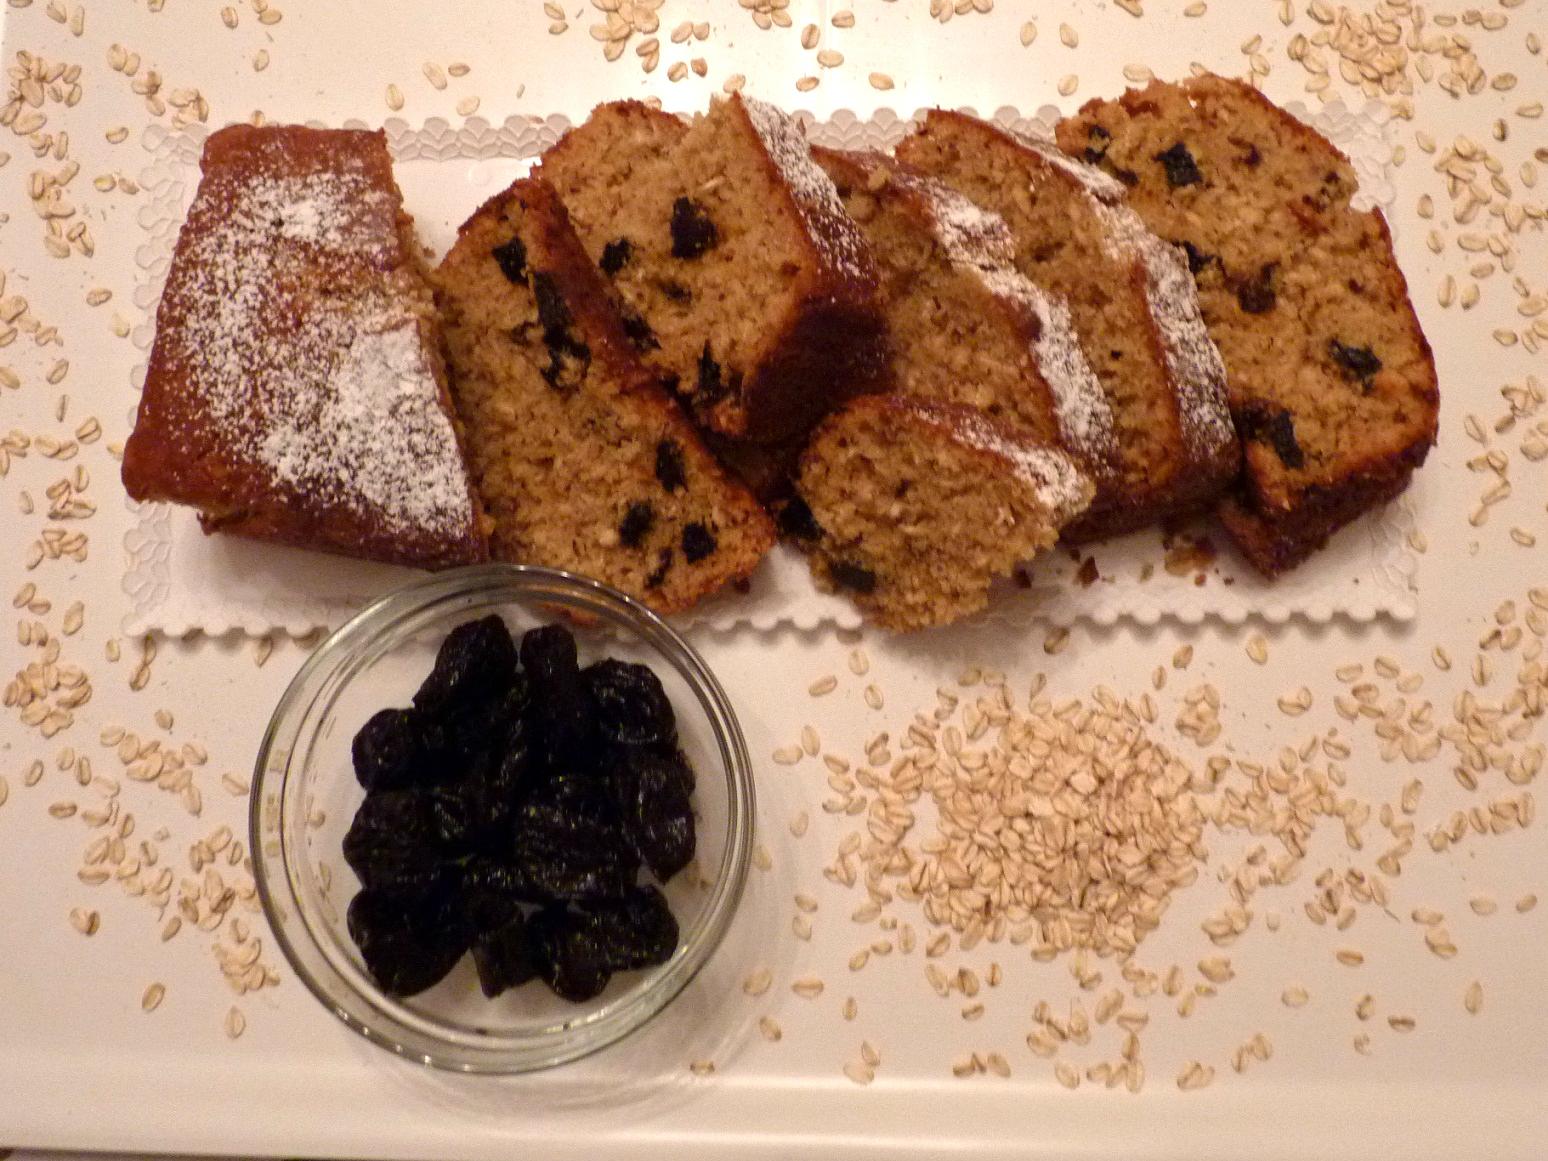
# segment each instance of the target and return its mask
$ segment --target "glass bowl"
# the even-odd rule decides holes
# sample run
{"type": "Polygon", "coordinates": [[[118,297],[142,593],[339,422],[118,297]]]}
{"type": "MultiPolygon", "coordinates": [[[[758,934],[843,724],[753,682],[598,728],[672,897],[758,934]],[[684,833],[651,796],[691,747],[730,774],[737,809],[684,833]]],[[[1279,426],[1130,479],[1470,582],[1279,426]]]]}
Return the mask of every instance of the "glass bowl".
{"type": "Polygon", "coordinates": [[[257,888],[269,923],[296,974],[337,1018],[370,1040],[414,1062],[463,1072],[512,1073],[551,1067],[594,1052],[640,1027],[668,1005],[701,969],[723,938],[743,889],[752,842],[753,786],[745,742],[726,693],[694,649],[644,605],[597,582],[557,570],[490,564],[443,573],[377,600],[330,636],[309,658],[283,695],[262,740],[252,788],[250,827],[257,888]],[[364,795],[353,774],[350,751],[353,735],[375,711],[406,704],[432,665],[438,644],[456,624],[498,612],[516,635],[539,624],[563,621],[575,634],[583,665],[607,655],[648,664],[662,681],[678,717],[679,742],[696,772],[697,858],[663,888],[682,929],[678,949],[666,963],[643,971],[617,973],[603,994],[583,1005],[560,1000],[537,980],[488,1001],[482,994],[468,956],[436,987],[404,1001],[386,995],[371,981],[344,923],[346,907],[360,885],[342,856],[342,840],[364,795]]]}

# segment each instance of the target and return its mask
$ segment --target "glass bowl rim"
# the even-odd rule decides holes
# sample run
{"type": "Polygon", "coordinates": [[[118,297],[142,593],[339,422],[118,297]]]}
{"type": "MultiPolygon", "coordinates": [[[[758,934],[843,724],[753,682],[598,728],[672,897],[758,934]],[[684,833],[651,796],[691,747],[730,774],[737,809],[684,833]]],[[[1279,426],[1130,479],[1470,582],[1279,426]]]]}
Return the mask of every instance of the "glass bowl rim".
{"type": "Polygon", "coordinates": [[[289,682],[267,724],[257,755],[249,798],[249,841],[256,889],[267,923],[292,970],[326,1009],[357,1034],[403,1058],[435,1068],[464,1073],[511,1074],[550,1068],[596,1052],[643,1026],[671,1003],[702,969],[724,938],[744,889],[751,859],[755,785],[746,743],[729,696],[698,652],[679,632],[641,602],[594,579],[542,566],[494,563],[447,570],[405,585],[370,602],[320,643],[289,682]],[[428,1017],[407,1023],[390,1010],[395,1003],[374,987],[358,985],[333,967],[312,928],[298,888],[297,842],[285,825],[287,798],[297,753],[308,750],[312,738],[300,732],[320,698],[331,692],[335,701],[354,674],[332,689],[337,671],[408,619],[463,598],[504,597],[489,604],[550,605],[601,613],[672,667],[690,688],[711,729],[727,789],[726,844],[699,921],[663,969],[576,1025],[515,1036],[442,1036],[428,1017]],[[297,934],[310,946],[298,947],[297,934]]]}

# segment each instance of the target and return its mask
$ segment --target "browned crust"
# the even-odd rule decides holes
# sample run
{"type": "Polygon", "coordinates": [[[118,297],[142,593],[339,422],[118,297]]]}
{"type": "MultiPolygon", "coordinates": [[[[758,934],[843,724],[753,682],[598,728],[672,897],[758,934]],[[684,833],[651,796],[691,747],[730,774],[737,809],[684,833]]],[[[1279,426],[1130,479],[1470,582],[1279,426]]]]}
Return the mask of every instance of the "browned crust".
{"type": "MultiPolygon", "coordinates": [[[[1378,208],[1363,212],[1347,209],[1342,212],[1374,223],[1411,333],[1424,361],[1424,380],[1411,385],[1426,408],[1416,438],[1375,447],[1338,479],[1310,480],[1293,493],[1269,486],[1265,470],[1257,465],[1274,457],[1272,449],[1246,440],[1239,488],[1220,503],[1218,516],[1245,557],[1260,571],[1271,578],[1297,565],[1326,544],[1332,534],[1361,515],[1401,494],[1426,458],[1438,435],[1439,391],[1433,351],[1414,310],[1406,278],[1396,258],[1388,222],[1378,208]]],[[[1251,103],[1311,150],[1331,155],[1347,169],[1351,164],[1345,154],[1311,127],[1282,110],[1257,89],[1233,79],[1211,75],[1187,80],[1176,86],[1156,80],[1144,89],[1128,89],[1116,102],[1132,116],[1155,110],[1152,91],[1177,87],[1192,93],[1210,92],[1251,103]]],[[[1057,127],[1062,146],[1072,147],[1075,126],[1112,102],[1096,97],[1057,127]]],[[[1239,424],[1244,408],[1233,399],[1233,417],[1239,424]]]]}
{"type": "MultiPolygon", "coordinates": [[[[1214,448],[1193,437],[1183,417],[1176,384],[1164,356],[1165,344],[1156,322],[1147,309],[1147,341],[1157,363],[1166,371],[1177,439],[1174,443],[1175,467],[1166,486],[1153,486],[1142,495],[1120,495],[1116,489],[1104,489],[1091,509],[1064,534],[1071,542],[1084,542],[1130,532],[1169,517],[1185,514],[1205,507],[1231,484],[1239,469],[1240,448],[1234,439],[1214,448]]],[[[916,134],[930,134],[933,123],[950,126],[1011,151],[1044,180],[1056,180],[1076,196],[1091,196],[1073,176],[1062,171],[1014,135],[996,125],[964,113],[937,108],[929,110],[916,134]]],[[[1146,295],[1148,280],[1143,259],[1136,255],[1128,264],[1126,275],[1136,294],[1146,295]]],[[[897,148],[900,158],[910,160],[909,137],[897,148]]],[[[1103,266],[1113,260],[1104,255],[1103,266]]],[[[1084,345],[1088,338],[1077,334],[1084,345]]]]}
{"type": "MultiPolygon", "coordinates": [[[[177,241],[157,316],[156,333],[134,428],[125,446],[121,473],[126,492],[136,500],[166,501],[196,508],[205,532],[223,531],[254,539],[416,567],[439,568],[486,560],[489,548],[476,501],[470,505],[475,519],[455,536],[438,535],[428,529],[417,535],[389,534],[377,523],[346,507],[319,498],[281,495],[271,472],[235,456],[205,408],[194,369],[175,354],[183,313],[180,291],[194,275],[190,253],[200,232],[214,228],[227,210],[211,181],[213,177],[233,183],[279,173],[330,172],[347,163],[358,165],[371,183],[391,192],[395,217],[375,223],[383,239],[395,242],[390,264],[423,273],[404,238],[412,236],[391,167],[385,134],[380,131],[324,130],[288,125],[256,127],[240,123],[215,132],[205,143],[201,163],[203,180],[177,241]]],[[[432,368],[442,368],[438,327],[427,318],[419,326],[432,368]]],[[[443,378],[439,376],[442,409],[453,414],[443,378]]]]}
{"type": "Polygon", "coordinates": [[[696,428],[639,357],[622,324],[606,283],[575,233],[558,192],[541,177],[522,179],[485,202],[459,229],[459,241],[480,222],[499,218],[513,201],[518,206],[528,263],[551,279],[571,315],[572,324],[591,350],[591,357],[620,388],[619,406],[627,405],[655,418],[695,460],[696,470],[721,490],[721,502],[733,505],[744,520],[740,552],[727,547],[695,566],[696,586],[684,586],[676,600],[658,590],[641,596],[656,611],[667,614],[683,611],[708,594],[750,575],[777,540],[772,520],[745,486],[731,475],[705,447],[696,428]]]}

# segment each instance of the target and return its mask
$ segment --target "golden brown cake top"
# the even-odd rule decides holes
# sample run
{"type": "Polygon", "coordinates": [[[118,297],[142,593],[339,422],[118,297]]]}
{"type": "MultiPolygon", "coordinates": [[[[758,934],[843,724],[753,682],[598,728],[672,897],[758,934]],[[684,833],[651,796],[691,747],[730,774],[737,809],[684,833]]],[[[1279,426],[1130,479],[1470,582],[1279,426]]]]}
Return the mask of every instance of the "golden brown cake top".
{"type": "Polygon", "coordinates": [[[205,526],[400,563],[446,564],[483,557],[475,507],[442,383],[433,300],[411,251],[411,235],[381,133],[238,125],[213,134],[204,148],[202,180],[177,244],[158,313],[157,334],[136,426],[125,452],[124,479],[131,496],[184,502],[200,509],[205,526]]]}

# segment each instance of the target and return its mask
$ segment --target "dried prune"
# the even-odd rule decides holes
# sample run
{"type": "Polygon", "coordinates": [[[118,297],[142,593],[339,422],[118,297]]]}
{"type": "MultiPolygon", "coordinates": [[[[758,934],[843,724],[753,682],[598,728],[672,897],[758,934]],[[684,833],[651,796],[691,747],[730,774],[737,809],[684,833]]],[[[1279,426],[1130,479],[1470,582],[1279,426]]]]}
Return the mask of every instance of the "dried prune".
{"type": "Polygon", "coordinates": [[[549,333],[565,331],[573,322],[572,316],[557,283],[551,275],[542,271],[537,271],[533,273],[532,286],[538,311],[539,321],[544,330],[549,333]]]}
{"type": "Polygon", "coordinates": [[[493,999],[508,989],[525,983],[535,976],[528,945],[526,923],[522,914],[518,909],[507,923],[475,940],[472,946],[472,956],[483,994],[488,998],[493,999]]]}
{"type": "Polygon", "coordinates": [[[714,553],[718,545],[713,532],[701,522],[691,522],[684,527],[681,538],[681,545],[685,556],[689,563],[695,563],[714,553]]]}
{"type": "Polygon", "coordinates": [[[660,343],[646,319],[634,309],[624,305],[619,305],[619,315],[626,335],[637,350],[642,352],[660,349],[660,343]]]}
{"type": "Polygon", "coordinates": [[[462,914],[475,936],[489,933],[508,923],[513,915],[519,914],[521,903],[542,902],[541,896],[533,890],[523,874],[503,855],[488,854],[472,857],[462,866],[459,882],[462,914]]]}
{"type": "Polygon", "coordinates": [[[626,548],[639,548],[653,526],[655,519],[654,509],[648,501],[636,501],[629,505],[618,527],[619,540],[626,548]]]}
{"type": "Polygon", "coordinates": [[[672,301],[680,303],[686,303],[692,300],[692,292],[685,286],[675,280],[665,279],[659,281],[658,287],[666,298],[672,301]]]}
{"type": "Polygon", "coordinates": [[[784,536],[810,542],[814,542],[821,539],[823,531],[808,503],[803,497],[796,495],[784,504],[778,513],[777,522],[779,530],[784,536]]]}
{"type": "Polygon", "coordinates": [[[1236,287],[1236,295],[1241,309],[1247,314],[1264,314],[1276,307],[1277,297],[1273,284],[1277,263],[1268,263],[1261,267],[1256,277],[1240,279],[1236,287]]]}
{"type": "Polygon", "coordinates": [[[368,887],[354,896],[347,910],[347,927],[373,979],[389,996],[410,997],[433,986],[447,975],[470,946],[470,933],[445,893],[415,894],[368,887]]]}
{"type": "Polygon", "coordinates": [[[718,243],[718,230],[703,206],[687,197],[679,197],[674,201],[670,223],[673,257],[680,259],[692,259],[700,257],[718,243]]]}
{"type": "Polygon", "coordinates": [[[545,908],[532,916],[527,925],[528,945],[532,966],[538,976],[560,997],[575,1002],[591,1000],[605,989],[611,977],[605,950],[596,939],[594,929],[583,920],[562,907],[545,908]]]}
{"type": "Polygon", "coordinates": [[[875,591],[877,583],[877,577],[874,571],[853,563],[841,560],[832,562],[829,566],[829,574],[834,583],[840,587],[864,594],[869,594],[875,591]]]}
{"type": "Polygon", "coordinates": [[[1099,125],[1092,125],[1088,131],[1088,143],[1084,150],[1084,159],[1089,163],[1095,165],[1104,160],[1107,151],[1111,143],[1111,134],[1103,127],[1099,125]]]}
{"type": "Polygon", "coordinates": [[[514,284],[524,284],[526,277],[526,248],[518,236],[508,242],[492,249],[491,253],[506,279],[514,284]]]}
{"type": "Polygon", "coordinates": [[[1166,150],[1154,155],[1154,159],[1163,165],[1169,185],[1174,189],[1201,182],[1202,176],[1192,155],[1184,144],[1179,141],[1166,150]]]}
{"type": "Polygon", "coordinates": [[[411,710],[388,708],[375,713],[357,733],[351,743],[353,766],[358,781],[366,791],[398,789],[411,785],[414,781],[421,755],[419,723],[411,710]]]}
{"type": "Polygon", "coordinates": [[[690,802],[694,778],[684,755],[674,746],[657,746],[618,753],[612,772],[615,799],[619,805],[623,830],[639,856],[659,882],[666,882],[691,860],[695,846],[695,825],[690,802]]]}
{"type": "Polygon", "coordinates": [[[643,745],[674,742],[676,737],[676,722],[671,703],[658,677],[649,667],[609,658],[587,667],[583,672],[592,697],[595,713],[595,729],[608,742],[626,745],[643,745]]]}
{"type": "Polygon", "coordinates": [[[664,896],[655,886],[643,885],[633,889],[623,900],[583,905],[576,909],[580,924],[589,929],[606,965],[613,971],[634,970],[658,965],[670,959],[678,944],[679,926],[664,896]]]}
{"type": "Polygon", "coordinates": [[[657,480],[669,494],[686,485],[686,475],[682,449],[675,440],[663,439],[657,445],[654,470],[657,480]]]}
{"type": "Polygon", "coordinates": [[[632,245],[627,238],[619,238],[605,244],[599,262],[600,269],[608,276],[616,275],[631,259],[633,250],[632,245]]]}
{"type": "Polygon", "coordinates": [[[659,549],[656,566],[646,578],[644,586],[648,589],[653,589],[658,587],[663,583],[674,561],[674,552],[669,546],[659,549]]]}
{"type": "Polygon", "coordinates": [[[517,652],[509,630],[500,616],[491,614],[482,618],[457,625],[440,645],[433,670],[414,695],[413,702],[417,709],[436,713],[454,704],[485,700],[513,685],[517,661],[517,652]]]}
{"type": "Polygon", "coordinates": [[[721,365],[714,359],[710,344],[707,340],[703,347],[698,363],[695,395],[700,403],[706,404],[722,397],[726,392],[721,365]]]}
{"type": "Polygon", "coordinates": [[[543,898],[570,901],[591,898],[618,898],[635,882],[638,863],[604,787],[594,776],[560,773],[534,789],[516,811],[511,841],[511,867],[543,898]]]}
{"type": "Polygon", "coordinates": [[[591,351],[588,345],[573,338],[568,331],[546,331],[545,338],[548,360],[540,369],[541,375],[550,388],[563,395],[569,395],[579,388],[585,379],[591,364],[591,351]]]}
{"type": "Polygon", "coordinates": [[[1186,252],[1188,266],[1191,273],[1197,275],[1207,266],[1218,261],[1218,256],[1204,251],[1189,241],[1183,240],[1180,244],[1186,252]]]}
{"type": "Polygon", "coordinates": [[[1374,377],[1382,368],[1382,362],[1369,347],[1345,344],[1337,339],[1330,339],[1328,348],[1331,357],[1347,376],[1356,380],[1368,387],[1374,377]]]}
{"type": "Polygon", "coordinates": [[[364,886],[426,890],[444,878],[444,859],[433,820],[422,795],[414,791],[398,790],[369,794],[359,808],[343,841],[343,853],[346,861],[364,886]]]}
{"type": "Polygon", "coordinates": [[[589,708],[584,684],[580,676],[574,636],[562,626],[550,625],[531,630],[524,634],[520,648],[520,658],[527,675],[533,696],[531,719],[537,728],[537,741],[550,759],[570,757],[584,749],[589,731],[589,708]]]}
{"type": "Polygon", "coordinates": [[[1305,456],[1296,438],[1293,419],[1288,410],[1266,404],[1252,404],[1242,410],[1238,416],[1238,424],[1243,438],[1251,441],[1266,442],[1273,448],[1283,464],[1288,468],[1297,469],[1305,466],[1305,456]]]}

